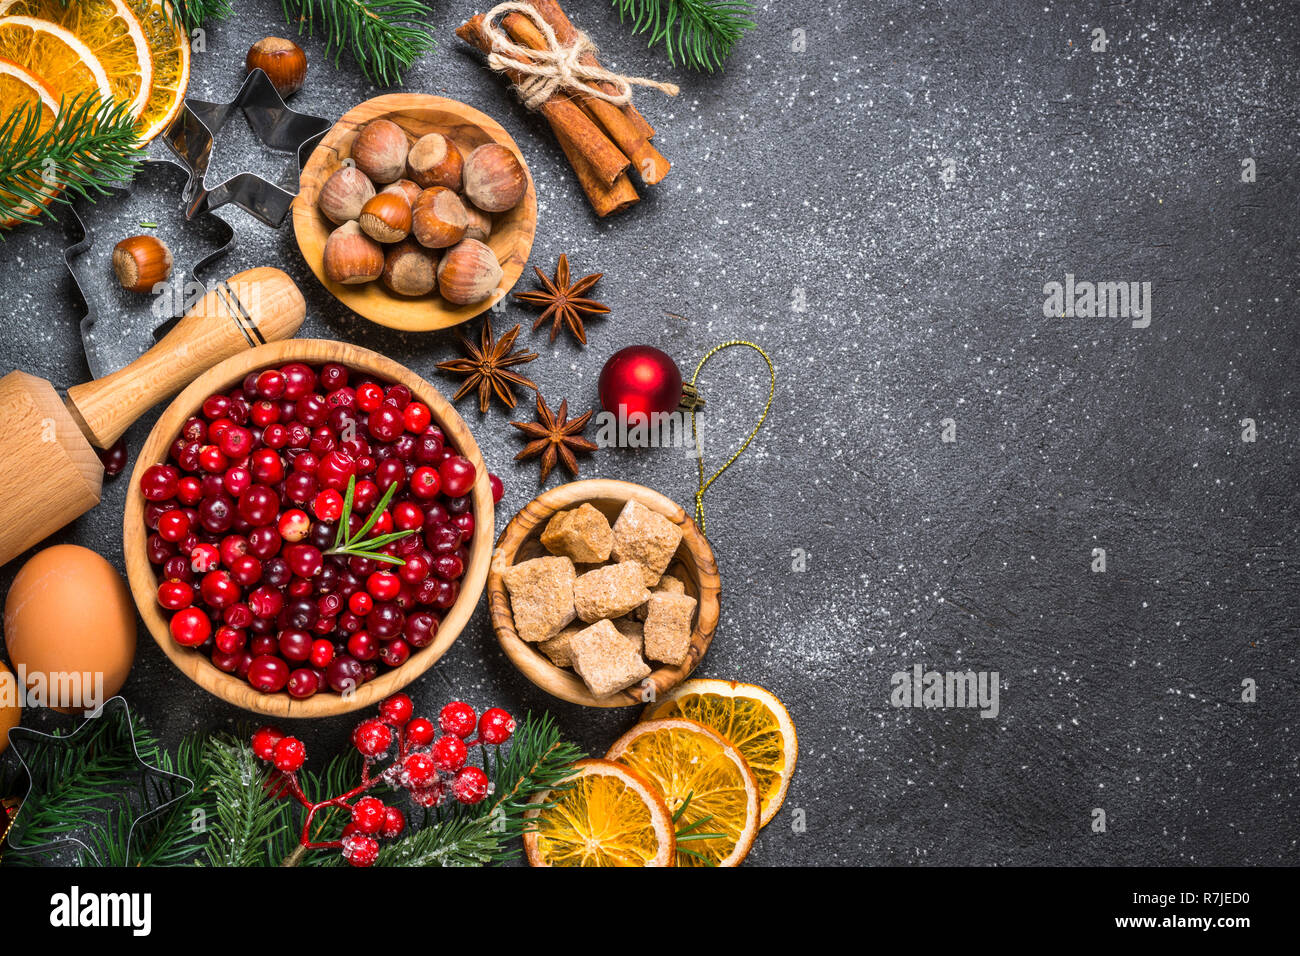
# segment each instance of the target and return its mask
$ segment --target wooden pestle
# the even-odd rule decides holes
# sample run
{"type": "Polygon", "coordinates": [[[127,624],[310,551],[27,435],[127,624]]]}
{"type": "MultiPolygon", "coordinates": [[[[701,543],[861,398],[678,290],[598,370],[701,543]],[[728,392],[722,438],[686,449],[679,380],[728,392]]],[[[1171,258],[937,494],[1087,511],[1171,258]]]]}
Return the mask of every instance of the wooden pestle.
{"type": "Polygon", "coordinates": [[[160,342],[129,366],[96,381],[72,387],[62,400],[49,382],[16,370],[0,379],[0,564],[5,563],[99,503],[104,468],[94,448],[109,448],[136,418],[217,363],[247,348],[294,335],[305,317],[305,301],[290,277],[278,269],[263,267],[240,272],[205,295],[160,342]]]}

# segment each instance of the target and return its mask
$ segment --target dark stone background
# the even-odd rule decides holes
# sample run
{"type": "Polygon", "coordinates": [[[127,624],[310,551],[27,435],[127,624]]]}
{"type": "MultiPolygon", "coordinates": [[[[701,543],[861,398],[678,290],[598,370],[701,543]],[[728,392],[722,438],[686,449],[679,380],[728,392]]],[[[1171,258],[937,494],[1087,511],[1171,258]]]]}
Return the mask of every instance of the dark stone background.
{"type": "MultiPolygon", "coordinates": [[[[678,100],[639,95],[674,171],[634,210],[607,222],[592,218],[553,140],[450,35],[471,6],[439,2],[438,48],[409,73],[404,89],[455,96],[499,118],[520,144],[539,186],[540,220],[531,262],[547,270],[567,251],[577,272],[604,271],[598,291],[614,315],[591,324],[588,348],[522,335],[542,357],[527,368],[549,398],[592,407],[603,360],[628,343],[660,344],[689,372],[707,348],[730,337],[760,342],[777,362],[777,401],[753,448],[710,491],[708,527],[725,583],[722,625],[699,674],[761,683],[785,699],[800,729],[801,761],[783,814],[760,834],[750,859],[759,864],[1292,863],[1297,855],[1297,629],[1295,295],[1300,7],[1287,3],[763,4],[723,75],[691,75],[642,47],[604,1],[570,0],[571,13],[600,43],[611,66],[682,82],[678,100]],[[1003,680],[1000,718],[889,707],[890,674],[913,666],[998,670],[1003,680]],[[1071,272],[1083,279],[1152,282],[1156,315],[1145,331],[1118,319],[1044,319],[1042,285],[1071,272]],[[1092,548],[1107,548],[1109,572],[1089,573],[1092,548]],[[1240,702],[1242,679],[1258,681],[1258,703],[1240,702]],[[1103,54],[1087,49],[1096,26],[1111,40],[1103,54]],[[1258,422],[1258,441],[1242,443],[1240,419],[1258,422]],[[1240,181],[1244,157],[1256,159],[1258,182],[1240,181]],[[1107,811],[1107,833],[1089,831],[1095,807],[1107,811]],[[939,440],[943,418],[957,422],[957,442],[939,440]],[[793,832],[792,809],[806,811],[807,832],[793,832]],[[794,549],[808,552],[807,571],[792,571],[794,549]],[[807,51],[792,51],[793,30],[806,30],[807,51]]],[[[0,278],[8,291],[2,362],[69,386],[87,377],[58,227],[19,229],[0,249],[0,278]]],[[[571,737],[598,755],[636,716],[582,709],[550,699],[519,676],[497,649],[483,606],[451,652],[411,690],[431,710],[452,696],[513,709],[550,708],[571,737]]],[[[276,264],[297,278],[310,303],[304,335],[336,337],[381,350],[446,388],[433,366],[456,351],[452,334],[397,335],[351,316],[306,272],[288,226],[275,234],[234,209],[237,244],[215,271],[276,264]]],[[[125,696],[166,740],[243,716],[188,683],[144,634],[125,696]]],[[[245,49],[260,36],[286,32],[274,0],[238,0],[238,20],[215,26],[194,65],[192,95],[227,100],[238,89],[245,49]]],[[[704,375],[711,463],[736,444],[761,407],[766,380],[757,356],[733,349],[704,375]]],[[[693,460],[677,450],[600,452],[582,473],[643,482],[688,505],[695,489],[693,460]]],[[[507,490],[498,528],[538,490],[535,467],[511,463],[518,444],[505,412],[461,408],[507,490]]],[[[295,108],[333,117],[378,91],[305,39],[312,70],[295,108]]],[[[121,567],[121,479],[97,509],[52,539],[90,545],[121,567]]],[[[292,727],[318,755],[342,744],[354,717],[292,727]]],[[[227,154],[231,166],[273,167],[246,138],[227,154]]],[[[142,326],[120,319],[123,363],[145,342],[142,326]]],[[[27,714],[30,726],[67,726],[67,719],[27,714]]],[[[156,412],[129,432],[138,449],[156,412]]]]}

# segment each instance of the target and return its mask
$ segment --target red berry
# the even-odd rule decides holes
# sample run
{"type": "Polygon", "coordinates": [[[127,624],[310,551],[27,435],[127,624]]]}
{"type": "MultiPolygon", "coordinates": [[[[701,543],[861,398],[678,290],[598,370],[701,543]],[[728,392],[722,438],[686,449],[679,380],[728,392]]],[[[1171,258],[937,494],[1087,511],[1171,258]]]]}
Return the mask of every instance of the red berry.
{"type": "Polygon", "coordinates": [[[436,734],[435,728],[432,722],[425,718],[413,718],[406,726],[405,731],[408,741],[414,746],[425,746],[432,742],[436,734]]]}
{"type": "Polygon", "coordinates": [[[322,668],[327,666],[334,658],[335,650],[333,642],[322,637],[313,642],[308,660],[315,667],[322,668]]]}
{"type": "Polygon", "coordinates": [[[431,412],[427,405],[419,402],[410,402],[403,411],[403,418],[405,430],[413,434],[420,434],[427,428],[431,421],[431,412]]]}
{"type": "Polygon", "coordinates": [[[490,787],[488,777],[480,768],[473,766],[467,766],[458,772],[452,784],[452,792],[458,801],[465,804],[476,804],[481,802],[488,794],[490,787]]]}
{"type": "Polygon", "coordinates": [[[341,518],[344,501],[343,497],[338,491],[331,488],[327,489],[317,494],[312,504],[313,511],[319,520],[329,522],[336,522],[341,518]]]}
{"type": "Polygon", "coordinates": [[[491,708],[483,713],[479,723],[479,737],[483,742],[491,744],[502,744],[508,740],[516,728],[516,723],[509,713],[500,708],[491,708]]]}
{"type": "Polygon", "coordinates": [[[376,601],[390,601],[397,597],[401,587],[401,582],[398,576],[386,571],[378,571],[367,577],[366,588],[376,601]]]}
{"type": "Polygon", "coordinates": [[[438,470],[428,466],[421,466],[415,470],[411,477],[410,482],[411,491],[417,498],[425,500],[434,499],[442,489],[441,479],[438,470]]]}
{"type": "Polygon", "coordinates": [[[252,747],[256,756],[263,760],[269,761],[273,758],[274,748],[285,736],[284,732],[275,727],[265,726],[255,731],[251,739],[252,747]]]}
{"type": "Polygon", "coordinates": [[[247,677],[248,682],[256,689],[266,693],[275,693],[283,689],[288,681],[289,669],[284,660],[268,653],[257,656],[251,662],[247,677]]]}
{"type": "Polygon", "coordinates": [[[191,522],[184,512],[178,509],[173,509],[165,512],[159,517],[157,530],[159,535],[165,540],[171,542],[178,542],[190,534],[191,522]]]}
{"type": "Polygon", "coordinates": [[[497,475],[489,473],[489,484],[494,505],[499,503],[503,499],[504,489],[502,481],[497,475]]]}
{"type": "Polygon", "coordinates": [[[462,456],[457,455],[444,460],[439,467],[439,473],[441,480],[443,492],[449,497],[459,497],[468,493],[472,488],[476,478],[476,471],[474,465],[467,459],[462,456]]]}
{"type": "Polygon", "coordinates": [[[359,832],[367,834],[374,834],[378,832],[384,827],[387,809],[382,801],[372,796],[359,798],[353,806],[351,816],[351,821],[359,832]]]}
{"type": "Polygon", "coordinates": [[[290,696],[296,699],[304,699],[312,696],[320,690],[322,684],[315,671],[306,667],[293,670],[290,674],[285,687],[290,696]]]}
{"type": "Polygon", "coordinates": [[[164,501],[174,497],[177,491],[179,476],[177,469],[169,465],[154,465],[147,469],[141,479],[140,485],[143,496],[150,501],[164,501]]]}
{"type": "Polygon", "coordinates": [[[241,652],[247,644],[247,634],[243,629],[224,624],[218,627],[214,636],[214,643],[218,651],[228,655],[241,652]]]}
{"type": "Polygon", "coordinates": [[[211,633],[211,621],[203,611],[192,607],[179,611],[173,615],[169,623],[169,630],[176,643],[186,647],[197,647],[205,643],[211,633]]]}
{"type": "Polygon", "coordinates": [[[219,448],[229,459],[240,460],[251,452],[253,445],[253,437],[251,432],[242,426],[232,425],[222,432],[218,441],[219,448]]]}
{"type": "Polygon", "coordinates": [[[475,730],[477,719],[475,709],[466,703],[459,701],[452,701],[443,707],[439,716],[439,723],[444,733],[450,734],[463,739],[469,737],[475,730]]]}
{"type": "Polygon", "coordinates": [[[402,772],[403,784],[409,788],[419,789],[428,787],[438,780],[438,770],[433,758],[428,754],[420,752],[408,755],[403,765],[402,772]]]}
{"type": "Polygon", "coordinates": [[[408,660],[411,652],[410,647],[404,639],[395,638],[382,643],[379,649],[378,656],[381,661],[391,668],[399,667],[408,660]]]}
{"type": "Polygon", "coordinates": [[[369,758],[375,758],[381,756],[387,752],[392,742],[392,733],[389,727],[379,719],[371,718],[361,722],[354,730],[352,737],[353,743],[362,755],[369,758]]]}
{"type": "Polygon", "coordinates": [[[406,824],[405,816],[399,808],[390,806],[385,808],[385,819],[379,835],[387,839],[393,839],[400,835],[405,828],[406,824]]]}
{"type": "Polygon", "coordinates": [[[301,768],[305,761],[306,753],[304,744],[295,737],[286,737],[275,744],[272,759],[274,766],[282,772],[291,773],[301,768]]]}
{"type": "Polygon", "coordinates": [[[431,752],[438,769],[442,771],[453,772],[464,766],[468,756],[467,747],[462,739],[452,734],[439,738],[434,744],[431,752]]]}
{"type": "Polygon", "coordinates": [[[383,389],[373,382],[367,382],[357,386],[355,391],[357,407],[366,412],[372,412],[379,408],[383,401],[384,396],[383,389]]]}
{"type": "Polygon", "coordinates": [[[354,614],[360,617],[367,615],[373,608],[373,600],[370,594],[365,591],[355,591],[348,599],[349,610],[354,614]]]}
{"type": "Polygon", "coordinates": [[[344,858],[350,865],[358,867],[369,867],[376,861],[380,849],[378,841],[371,837],[353,833],[342,840],[342,853],[344,858]]]}
{"type": "Polygon", "coordinates": [[[405,726],[411,718],[413,711],[413,704],[410,697],[403,693],[398,693],[384,700],[379,706],[379,717],[385,723],[395,727],[405,726]]]}
{"type": "Polygon", "coordinates": [[[188,584],[182,581],[169,580],[161,583],[158,588],[157,597],[159,605],[168,610],[178,611],[188,607],[193,603],[194,589],[188,584]]]}
{"type": "Polygon", "coordinates": [[[296,543],[303,540],[308,536],[311,526],[310,519],[306,512],[300,509],[292,509],[285,512],[280,516],[277,527],[281,538],[286,541],[296,543]]]}

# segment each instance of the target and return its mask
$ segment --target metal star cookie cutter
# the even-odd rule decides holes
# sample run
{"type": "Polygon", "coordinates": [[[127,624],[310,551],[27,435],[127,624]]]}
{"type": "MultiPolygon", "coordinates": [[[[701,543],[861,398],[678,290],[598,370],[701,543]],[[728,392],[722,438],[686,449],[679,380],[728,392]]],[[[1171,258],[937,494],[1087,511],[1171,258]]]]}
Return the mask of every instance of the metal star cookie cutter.
{"type": "Polygon", "coordinates": [[[79,202],[72,204],[70,226],[72,243],[64,250],[64,261],[86,311],[80,323],[83,346],[92,376],[98,379],[122,367],[149,348],[184,311],[185,300],[208,267],[227,252],[235,235],[232,226],[221,218],[206,212],[193,216],[186,215],[177,200],[189,173],[184,167],[168,159],[144,160],[132,181],[110,189],[94,203],[79,202]],[[154,235],[166,243],[175,256],[168,296],[144,296],[121,289],[111,268],[112,249],[118,241],[139,233],[154,235]]]}
{"type": "MultiPolygon", "coordinates": [[[[89,861],[98,866],[109,865],[92,846],[75,835],[28,846],[21,845],[26,825],[24,814],[33,794],[39,790],[37,776],[25,752],[27,745],[40,741],[52,746],[70,747],[94,720],[104,719],[110,708],[116,707],[123,715],[126,735],[131,742],[132,753],[141,770],[139,783],[146,794],[153,793],[154,799],[144,798],[151,806],[132,820],[126,844],[127,861],[133,859],[131,852],[137,829],[141,824],[162,813],[194,791],[195,783],[192,779],[151,765],[142,758],[136,745],[130,707],[120,694],[107,701],[73,732],[62,735],[45,733],[24,727],[15,727],[9,731],[10,744],[30,782],[26,795],[13,820],[8,835],[8,852],[20,856],[29,856],[65,848],[80,847],[83,866],[89,861]],[[143,786],[146,778],[163,778],[163,783],[155,785],[151,791],[143,786]]],[[[102,827],[111,826],[106,808],[102,827]]],[[[124,785],[124,793],[130,788],[124,785]]]]}
{"type": "Polygon", "coordinates": [[[214,186],[208,186],[207,176],[218,135],[233,116],[242,113],[253,132],[266,147],[274,151],[296,154],[300,171],[317,141],[333,124],[329,120],[294,111],[287,106],[263,70],[255,69],[249,73],[232,103],[212,103],[186,98],[182,111],[163,134],[163,140],[191,174],[183,194],[188,216],[194,216],[233,202],[268,226],[278,228],[283,222],[297,193],[250,172],[241,172],[214,186]]]}

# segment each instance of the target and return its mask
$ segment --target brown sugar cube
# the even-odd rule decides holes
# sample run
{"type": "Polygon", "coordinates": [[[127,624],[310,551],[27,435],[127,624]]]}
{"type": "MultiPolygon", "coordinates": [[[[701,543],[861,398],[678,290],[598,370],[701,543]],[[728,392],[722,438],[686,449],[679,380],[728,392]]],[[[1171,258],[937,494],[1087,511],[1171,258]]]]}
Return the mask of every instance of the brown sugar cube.
{"type": "MultiPolygon", "coordinates": [[[[652,592],[663,592],[681,594],[685,594],[685,584],[678,578],[669,574],[664,574],[658,583],[651,588],[652,592]]],[[[648,610],[648,605],[643,605],[630,613],[637,621],[644,621],[648,610]]]]}
{"type": "Polygon", "coordinates": [[[692,620],[696,606],[696,599],[687,595],[662,592],[657,592],[649,598],[647,615],[644,627],[644,644],[646,657],[676,666],[685,662],[691,642],[692,620]]]}
{"type": "Polygon", "coordinates": [[[577,508],[557,513],[549,522],[541,537],[542,544],[553,554],[569,556],[575,563],[601,563],[609,559],[613,541],[613,532],[605,515],[587,502],[577,508]]]}
{"type": "Polygon", "coordinates": [[[611,621],[620,634],[631,643],[639,654],[643,653],[644,641],[643,624],[629,617],[624,617],[611,621]]]}
{"type": "Polygon", "coordinates": [[[575,618],[574,590],[575,570],[572,561],[566,557],[540,557],[516,564],[503,572],[503,580],[509,594],[516,632],[522,640],[532,643],[543,641],[555,635],[575,618]]]}
{"type": "Polygon", "coordinates": [[[621,617],[649,599],[650,594],[643,582],[643,569],[634,562],[623,562],[590,571],[576,578],[573,584],[573,599],[578,617],[585,622],[591,623],[602,619],[621,617]]]}
{"type": "Polygon", "coordinates": [[[595,696],[603,697],[630,686],[650,674],[651,670],[630,642],[622,637],[610,621],[602,620],[575,634],[570,643],[574,668],[595,696]]]}
{"type": "Polygon", "coordinates": [[[538,644],[538,649],[543,653],[558,667],[572,667],[573,661],[571,643],[574,636],[584,629],[585,625],[579,624],[566,627],[555,636],[538,644]]]}
{"type": "Polygon", "coordinates": [[[643,566],[644,582],[647,587],[657,583],[671,562],[682,537],[682,531],[675,523],[634,500],[629,500],[621,511],[613,527],[614,540],[611,555],[614,561],[636,561],[643,566]]]}

